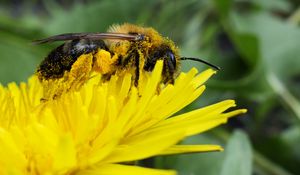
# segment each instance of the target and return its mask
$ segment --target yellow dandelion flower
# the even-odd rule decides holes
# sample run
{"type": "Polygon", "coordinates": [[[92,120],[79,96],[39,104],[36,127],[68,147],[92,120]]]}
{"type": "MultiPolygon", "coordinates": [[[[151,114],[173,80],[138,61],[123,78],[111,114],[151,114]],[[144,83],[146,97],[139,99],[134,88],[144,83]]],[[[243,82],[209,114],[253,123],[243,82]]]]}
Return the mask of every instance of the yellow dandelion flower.
{"type": "Polygon", "coordinates": [[[192,102],[201,95],[205,88],[203,83],[216,72],[210,69],[197,75],[197,70],[193,69],[186,73],[181,73],[173,85],[169,84],[164,87],[157,88],[161,81],[162,62],[158,61],[153,72],[142,74],[139,89],[131,85],[131,74],[126,74],[122,76],[112,76],[109,81],[101,81],[101,75],[95,75],[77,91],[73,91],[64,94],[59,98],[45,102],[41,102],[43,90],[36,76],[31,77],[28,83],[21,83],[19,87],[13,82],[6,87],[0,86],[0,174],[40,175],[45,174],[96,175],[118,175],[122,174],[139,175],[166,175],[177,174],[172,170],[159,170],[135,166],[132,162],[158,155],[177,154],[182,153],[216,151],[223,150],[219,145],[178,145],[179,141],[189,136],[203,132],[226,122],[229,117],[246,112],[246,110],[242,109],[229,112],[223,112],[236,105],[232,99],[224,101],[183,114],[171,117],[175,113],[192,102]]]}

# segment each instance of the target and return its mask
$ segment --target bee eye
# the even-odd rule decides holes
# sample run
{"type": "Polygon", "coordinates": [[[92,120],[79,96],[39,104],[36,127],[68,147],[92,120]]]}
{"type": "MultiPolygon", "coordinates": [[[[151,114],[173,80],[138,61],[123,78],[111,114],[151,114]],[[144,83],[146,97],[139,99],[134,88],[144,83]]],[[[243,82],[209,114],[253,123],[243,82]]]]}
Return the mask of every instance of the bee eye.
{"type": "Polygon", "coordinates": [[[176,66],[176,60],[175,56],[172,51],[167,51],[166,53],[166,57],[171,60],[170,61],[173,65],[175,69],[176,66]]]}

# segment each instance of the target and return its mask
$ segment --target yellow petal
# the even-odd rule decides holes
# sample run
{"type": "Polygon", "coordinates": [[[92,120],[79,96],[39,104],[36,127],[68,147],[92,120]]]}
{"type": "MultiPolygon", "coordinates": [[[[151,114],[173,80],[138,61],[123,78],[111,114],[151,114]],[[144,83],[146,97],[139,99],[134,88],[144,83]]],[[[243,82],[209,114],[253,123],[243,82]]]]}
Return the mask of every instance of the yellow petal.
{"type": "Polygon", "coordinates": [[[159,123],[157,126],[169,125],[183,122],[195,118],[199,120],[210,120],[210,119],[215,117],[223,112],[229,108],[235,106],[235,101],[233,100],[226,100],[215,104],[198,109],[170,118],[159,123]]]}
{"type": "Polygon", "coordinates": [[[149,78],[145,87],[142,91],[141,94],[141,98],[140,96],[139,101],[136,107],[136,114],[133,116],[128,124],[128,126],[132,126],[137,124],[141,122],[140,121],[141,119],[142,121],[145,110],[145,109],[150,102],[151,101],[151,97],[153,97],[157,89],[157,86],[161,79],[161,74],[163,66],[163,61],[159,60],[161,61],[157,61],[153,71],[152,70],[151,78],[149,78]]]}
{"type": "Polygon", "coordinates": [[[0,163],[0,172],[2,172],[1,170],[2,168],[4,172],[6,170],[9,172],[15,172],[13,171],[14,169],[19,170],[17,169],[21,170],[26,168],[27,161],[26,158],[18,147],[20,147],[20,145],[16,145],[16,144],[10,134],[10,133],[1,128],[0,129],[0,158],[1,156],[0,163]]]}
{"type": "Polygon", "coordinates": [[[169,132],[175,130],[178,132],[184,132],[185,134],[185,136],[189,136],[193,135],[198,134],[205,131],[224,123],[227,121],[227,118],[219,117],[216,119],[206,121],[198,120],[200,121],[195,120],[191,120],[185,121],[171,125],[162,126],[149,129],[138,136],[141,138],[145,137],[148,135],[154,133],[162,133],[169,132]]]}
{"type": "Polygon", "coordinates": [[[194,82],[193,80],[194,85],[199,86],[206,82],[212,75],[216,73],[217,72],[211,69],[208,69],[202,72],[194,78],[194,82]]]}
{"type": "Polygon", "coordinates": [[[219,151],[223,151],[223,148],[221,146],[217,145],[175,145],[168,148],[159,154],[162,155],[178,154],[189,153],[195,153],[206,152],[219,151]]]}
{"type": "Polygon", "coordinates": [[[171,170],[163,170],[146,168],[135,166],[124,165],[114,164],[105,164],[105,165],[89,169],[90,170],[84,170],[77,173],[75,174],[78,175],[176,175],[176,172],[171,170]]]}
{"type": "Polygon", "coordinates": [[[103,161],[112,163],[115,162],[121,162],[132,161],[145,158],[150,157],[175,144],[181,140],[184,136],[184,133],[179,130],[180,131],[176,130],[170,131],[166,132],[153,132],[146,135],[133,137],[132,138],[124,139],[124,143],[115,148],[115,150],[103,161]]]}
{"type": "Polygon", "coordinates": [[[76,149],[70,134],[63,136],[59,139],[57,147],[54,154],[53,161],[54,162],[53,167],[56,171],[57,170],[63,171],[63,170],[67,171],[76,165],[77,162],[76,157],[76,149]]]}

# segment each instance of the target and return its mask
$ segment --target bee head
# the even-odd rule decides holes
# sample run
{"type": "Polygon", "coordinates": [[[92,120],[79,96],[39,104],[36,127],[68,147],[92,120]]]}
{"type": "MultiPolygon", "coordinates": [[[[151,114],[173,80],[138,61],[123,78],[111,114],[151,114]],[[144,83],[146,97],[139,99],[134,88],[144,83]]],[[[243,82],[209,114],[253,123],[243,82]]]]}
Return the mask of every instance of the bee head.
{"type": "Polygon", "coordinates": [[[144,70],[148,71],[152,71],[153,70],[155,65],[158,60],[163,60],[163,80],[161,80],[165,83],[174,83],[174,79],[178,72],[179,67],[180,63],[180,59],[178,53],[178,51],[173,44],[167,44],[170,42],[166,42],[150,50],[147,58],[145,59],[144,70]]]}
{"type": "Polygon", "coordinates": [[[155,29],[147,27],[142,27],[126,23],[122,25],[114,25],[110,27],[109,32],[126,33],[131,34],[135,34],[140,37],[135,41],[131,41],[133,48],[138,48],[144,55],[144,65],[143,69],[149,72],[153,70],[155,65],[158,60],[163,60],[163,80],[161,80],[165,83],[173,83],[174,79],[177,75],[179,70],[180,58],[178,53],[178,49],[172,41],[158,33],[155,29]]]}

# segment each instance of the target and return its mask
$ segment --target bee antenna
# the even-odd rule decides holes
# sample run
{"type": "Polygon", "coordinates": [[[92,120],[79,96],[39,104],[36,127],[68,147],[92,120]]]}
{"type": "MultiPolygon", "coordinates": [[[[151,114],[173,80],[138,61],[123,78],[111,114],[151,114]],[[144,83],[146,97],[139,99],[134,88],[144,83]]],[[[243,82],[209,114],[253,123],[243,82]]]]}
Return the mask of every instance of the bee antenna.
{"type": "Polygon", "coordinates": [[[216,70],[221,70],[221,68],[208,62],[198,58],[192,58],[184,57],[179,58],[182,60],[191,60],[203,63],[211,67],[216,70]]]}

